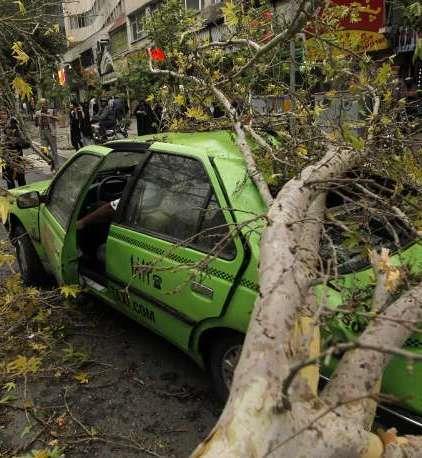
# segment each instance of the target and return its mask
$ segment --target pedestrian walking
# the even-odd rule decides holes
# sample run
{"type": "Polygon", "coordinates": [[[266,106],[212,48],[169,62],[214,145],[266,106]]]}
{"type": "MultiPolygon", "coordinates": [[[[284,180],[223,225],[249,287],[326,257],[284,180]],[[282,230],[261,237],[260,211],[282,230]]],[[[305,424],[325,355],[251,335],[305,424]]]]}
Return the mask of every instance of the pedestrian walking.
{"type": "Polygon", "coordinates": [[[27,108],[28,106],[28,112],[30,120],[32,120],[34,119],[35,109],[36,106],[34,97],[31,97],[31,98],[28,103],[27,108]]]}
{"type": "Polygon", "coordinates": [[[7,184],[7,189],[12,189],[18,186],[22,186],[26,185],[24,160],[23,157],[23,148],[30,146],[19,126],[18,120],[14,117],[10,117],[6,124],[4,131],[2,154],[2,157],[6,164],[3,173],[3,177],[7,184]]]}
{"type": "Polygon", "coordinates": [[[134,111],[137,121],[137,130],[138,136],[143,135],[151,134],[157,132],[154,121],[155,121],[155,116],[153,111],[151,107],[146,100],[140,100],[134,111]]]}
{"type": "Polygon", "coordinates": [[[89,109],[89,102],[85,102],[83,103],[82,104],[82,108],[84,116],[81,126],[82,140],[84,146],[91,144],[92,144],[92,139],[93,135],[92,131],[91,120],[89,109]]]}
{"type": "Polygon", "coordinates": [[[23,102],[22,104],[22,108],[25,119],[27,119],[28,115],[28,106],[26,102],[23,102]]]}
{"type": "Polygon", "coordinates": [[[89,119],[92,123],[93,117],[98,113],[99,107],[97,100],[95,97],[92,97],[89,102],[89,119]]]}
{"type": "Polygon", "coordinates": [[[82,107],[75,101],[73,101],[70,108],[69,118],[70,120],[70,129],[71,143],[74,148],[77,151],[84,146],[82,139],[82,128],[85,116],[83,112],[82,107]]]}
{"type": "Polygon", "coordinates": [[[56,124],[58,119],[53,109],[48,108],[48,101],[43,97],[40,101],[41,110],[37,110],[35,114],[35,123],[39,128],[41,144],[44,147],[49,148],[52,158],[51,167],[52,171],[57,171],[59,167],[57,144],[57,128],[56,124]]]}

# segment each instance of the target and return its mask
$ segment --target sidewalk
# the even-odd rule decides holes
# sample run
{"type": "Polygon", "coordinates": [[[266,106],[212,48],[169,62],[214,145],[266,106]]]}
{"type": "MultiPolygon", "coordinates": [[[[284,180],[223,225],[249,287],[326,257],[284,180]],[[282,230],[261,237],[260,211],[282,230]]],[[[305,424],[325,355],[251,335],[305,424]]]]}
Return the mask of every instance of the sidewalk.
{"type": "MultiPolygon", "coordinates": [[[[68,126],[64,127],[57,126],[57,141],[59,158],[60,157],[65,160],[66,160],[73,156],[75,152],[70,140],[70,131],[68,126]]],[[[26,124],[26,128],[30,135],[30,137],[35,146],[40,146],[39,131],[33,122],[28,121],[26,124]]],[[[129,127],[128,128],[128,132],[129,136],[137,136],[137,125],[136,118],[131,118],[129,127]]]]}
{"type": "MultiPolygon", "coordinates": [[[[28,165],[26,175],[28,183],[41,180],[49,179],[53,177],[50,167],[46,160],[41,157],[39,131],[33,122],[27,120],[25,127],[36,149],[35,152],[32,148],[24,150],[24,155],[28,165]]],[[[59,161],[61,165],[73,156],[76,152],[70,142],[70,135],[69,126],[64,127],[57,127],[57,137],[59,161]]],[[[129,136],[133,136],[137,135],[137,128],[136,119],[133,118],[128,129],[129,136]]]]}

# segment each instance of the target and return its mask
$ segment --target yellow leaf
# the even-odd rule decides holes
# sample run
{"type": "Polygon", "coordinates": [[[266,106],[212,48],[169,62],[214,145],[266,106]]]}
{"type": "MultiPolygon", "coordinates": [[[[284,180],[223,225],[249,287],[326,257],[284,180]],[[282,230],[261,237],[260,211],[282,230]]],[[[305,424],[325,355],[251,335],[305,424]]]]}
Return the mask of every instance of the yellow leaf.
{"type": "Polygon", "coordinates": [[[325,95],[328,97],[333,97],[337,95],[337,91],[333,89],[331,90],[326,92],[325,95]]]}
{"type": "Polygon", "coordinates": [[[12,82],[12,86],[16,93],[23,98],[26,98],[32,95],[32,89],[30,85],[20,77],[18,75],[12,82]]]}
{"type": "Polygon", "coordinates": [[[226,4],[222,7],[221,8],[224,18],[224,23],[228,25],[229,26],[235,26],[239,23],[239,19],[237,15],[238,10],[237,5],[235,5],[231,0],[230,2],[226,2],[226,4]]]}
{"type": "Polygon", "coordinates": [[[25,15],[26,11],[25,7],[22,1],[21,0],[17,0],[13,2],[18,5],[19,11],[21,15],[25,15]]]}
{"type": "Polygon", "coordinates": [[[154,102],[155,98],[153,94],[151,94],[146,97],[146,102],[150,103],[154,102]]]}
{"type": "Polygon", "coordinates": [[[204,111],[202,107],[198,106],[194,107],[191,107],[187,109],[186,114],[187,117],[200,121],[205,121],[209,119],[209,117],[204,111]]]}
{"type": "Polygon", "coordinates": [[[215,70],[212,74],[211,76],[214,81],[217,81],[221,79],[221,74],[219,70],[215,70]]]}
{"type": "Polygon", "coordinates": [[[391,90],[387,90],[384,94],[384,99],[386,103],[388,103],[392,101],[392,94],[391,90]]]}
{"type": "Polygon", "coordinates": [[[296,154],[300,157],[307,157],[308,153],[308,149],[303,145],[298,145],[296,148],[296,154]]]}
{"type": "Polygon", "coordinates": [[[26,356],[19,355],[16,359],[7,364],[7,372],[19,375],[23,375],[29,373],[29,372],[36,373],[40,367],[41,363],[41,359],[37,357],[33,357],[29,358],[25,357],[26,356]]]}
{"type": "Polygon", "coordinates": [[[59,33],[60,29],[60,28],[59,24],[53,24],[53,26],[49,28],[45,31],[44,35],[47,36],[54,34],[59,33]]]}
{"type": "Polygon", "coordinates": [[[16,389],[16,384],[13,382],[8,382],[4,384],[2,388],[8,392],[12,391],[12,390],[16,389]]]}
{"type": "Polygon", "coordinates": [[[6,264],[12,265],[11,264],[15,261],[15,257],[13,255],[5,254],[0,254],[0,267],[6,264]]]}
{"type": "Polygon", "coordinates": [[[182,119],[178,118],[180,119],[174,119],[171,123],[169,127],[169,130],[171,131],[175,131],[184,130],[182,129],[186,128],[186,122],[182,119]]]}
{"type": "Polygon", "coordinates": [[[28,55],[22,48],[23,45],[21,41],[16,41],[18,42],[14,42],[11,48],[12,50],[12,56],[17,60],[19,65],[21,65],[25,64],[29,61],[29,57],[28,55]]]}
{"type": "Polygon", "coordinates": [[[179,106],[183,106],[185,103],[185,97],[181,94],[179,94],[174,97],[174,99],[175,103],[179,106]]]}
{"type": "Polygon", "coordinates": [[[72,297],[76,298],[81,292],[81,289],[79,285],[64,285],[59,288],[60,292],[64,297],[69,298],[67,297],[72,297]]]}
{"type": "Polygon", "coordinates": [[[392,267],[388,270],[387,274],[386,283],[386,287],[387,291],[394,293],[401,282],[402,278],[401,271],[396,268],[392,267]]]}
{"type": "Polygon", "coordinates": [[[47,348],[48,348],[45,344],[33,342],[30,343],[31,348],[37,351],[41,351],[46,349],[47,348]]]}
{"type": "Polygon", "coordinates": [[[4,224],[7,222],[10,209],[11,205],[9,199],[6,197],[0,197],[0,218],[2,223],[4,224]]]}
{"type": "Polygon", "coordinates": [[[81,372],[76,374],[72,377],[76,380],[81,384],[87,384],[89,381],[89,376],[87,373],[81,372]]]}
{"type": "Polygon", "coordinates": [[[385,287],[387,291],[393,293],[398,287],[402,280],[402,275],[401,270],[391,264],[391,260],[390,255],[388,249],[383,248],[379,254],[376,250],[369,251],[369,255],[371,260],[371,263],[376,265],[376,267],[380,272],[384,272],[386,274],[385,281],[385,287]]]}
{"type": "Polygon", "coordinates": [[[384,125],[388,125],[392,123],[392,119],[385,115],[381,117],[381,123],[384,125]]]}
{"type": "Polygon", "coordinates": [[[39,450],[33,451],[33,458],[49,458],[50,454],[47,449],[41,449],[43,450],[39,450]]]}

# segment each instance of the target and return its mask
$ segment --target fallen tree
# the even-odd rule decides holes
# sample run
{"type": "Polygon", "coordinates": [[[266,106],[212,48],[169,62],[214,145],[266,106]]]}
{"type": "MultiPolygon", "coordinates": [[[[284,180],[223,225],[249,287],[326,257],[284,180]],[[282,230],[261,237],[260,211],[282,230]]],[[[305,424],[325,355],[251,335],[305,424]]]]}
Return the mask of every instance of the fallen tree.
{"type": "MultiPolygon", "coordinates": [[[[388,250],[367,243],[376,280],[371,302],[371,320],[362,334],[352,342],[334,343],[321,349],[320,332],[322,303],[316,301],[313,286],[339,277],[337,252],[324,227],[329,216],[327,193],[335,187],[347,203],[351,201],[350,194],[357,185],[367,199],[360,210],[373,212],[377,202],[384,207],[375,211],[394,214],[415,238],[419,236],[411,212],[391,201],[410,180],[416,188],[420,185],[420,159],[413,154],[405,134],[410,125],[400,119],[401,102],[393,99],[394,78],[389,64],[376,65],[357,49],[346,48],[329,34],[349,15],[356,18],[359,10],[306,1],[286,3],[282,15],[271,14],[272,32],[262,40],[262,27],[251,27],[264,18],[268,7],[254,9],[231,3],[222,8],[227,28],[222,40],[203,42],[196,33],[202,28],[201,18],[184,16],[178,2],[168,2],[148,22],[151,39],[157,47],[149,52],[150,71],[178,82],[172,87],[179,106],[185,105],[185,129],[193,129],[205,121],[213,128],[225,125],[206,116],[207,99],[222,108],[244,155],[250,175],[268,206],[268,224],[261,242],[260,291],[234,377],[229,399],[221,416],[210,435],[193,453],[194,457],[289,456],[336,457],[340,456],[387,457],[422,456],[422,438],[409,436],[400,437],[393,431],[376,435],[372,429],[383,371],[394,354],[412,361],[421,357],[401,348],[422,319],[422,284],[419,279],[391,264],[388,250]],[[309,93],[319,83],[313,79],[298,90],[288,86],[283,79],[269,76],[282,49],[304,31],[314,38],[319,51],[317,60],[303,63],[305,77],[318,71],[318,78],[327,81],[333,94],[343,89],[358,95],[365,114],[360,120],[332,119],[329,126],[321,127],[317,120],[324,110],[309,93]],[[263,89],[263,79],[267,90],[271,85],[291,99],[293,110],[283,115],[257,116],[251,101],[254,93],[263,89]],[[319,363],[335,354],[340,360],[330,382],[318,392],[319,363]],[[374,193],[367,184],[370,174],[384,174],[398,184],[388,196],[380,188],[374,193]],[[321,259],[319,247],[328,239],[333,251],[329,259],[321,259]],[[268,127],[277,133],[278,143],[267,136],[268,127]],[[181,94],[179,84],[186,86],[181,94]]],[[[343,229],[356,235],[353,221],[336,221],[343,229]]],[[[292,65],[293,55],[284,53],[284,59],[292,65]]]]}

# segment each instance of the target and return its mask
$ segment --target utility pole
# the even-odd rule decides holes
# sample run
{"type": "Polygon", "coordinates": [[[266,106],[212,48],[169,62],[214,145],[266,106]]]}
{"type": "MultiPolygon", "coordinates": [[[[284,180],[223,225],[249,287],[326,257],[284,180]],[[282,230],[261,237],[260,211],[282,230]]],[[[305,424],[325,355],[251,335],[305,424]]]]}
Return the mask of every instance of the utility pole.
{"type": "Polygon", "coordinates": [[[293,38],[290,42],[290,101],[291,111],[289,119],[290,134],[293,135],[294,129],[294,121],[293,117],[294,107],[294,102],[293,95],[295,91],[296,85],[296,62],[295,57],[296,47],[295,41],[293,38]]]}

